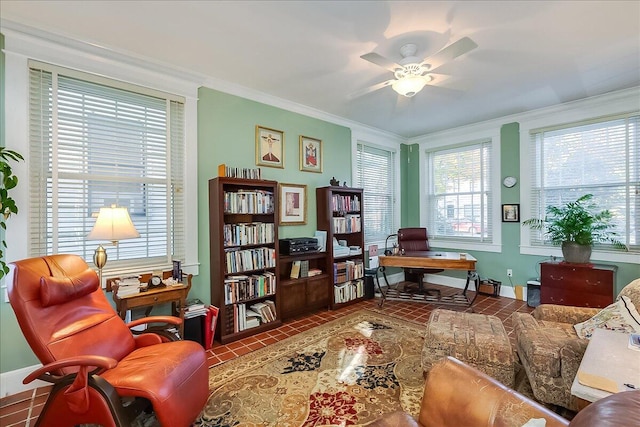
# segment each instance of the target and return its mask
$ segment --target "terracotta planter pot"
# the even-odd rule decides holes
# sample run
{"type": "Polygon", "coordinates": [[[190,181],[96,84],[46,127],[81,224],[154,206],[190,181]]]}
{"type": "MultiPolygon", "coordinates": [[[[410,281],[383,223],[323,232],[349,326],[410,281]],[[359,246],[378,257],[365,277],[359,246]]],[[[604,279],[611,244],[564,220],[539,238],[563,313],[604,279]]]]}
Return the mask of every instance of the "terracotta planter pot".
{"type": "Polygon", "coordinates": [[[590,258],[592,251],[592,247],[589,245],[581,245],[574,242],[564,242],[562,245],[562,251],[565,262],[582,264],[589,263],[590,258]]]}

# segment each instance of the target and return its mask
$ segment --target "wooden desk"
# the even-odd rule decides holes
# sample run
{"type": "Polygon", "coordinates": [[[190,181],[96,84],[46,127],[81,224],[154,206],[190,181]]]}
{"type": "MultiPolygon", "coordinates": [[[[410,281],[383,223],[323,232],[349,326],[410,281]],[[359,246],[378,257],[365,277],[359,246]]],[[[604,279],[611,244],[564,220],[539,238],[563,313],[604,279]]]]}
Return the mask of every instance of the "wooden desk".
{"type": "Polygon", "coordinates": [[[630,334],[602,329],[596,329],[588,345],[571,388],[572,397],[577,399],[581,407],[602,398],[611,395],[614,390],[618,392],[632,390],[624,385],[633,383],[637,388],[640,384],[640,351],[631,350],[627,346],[630,334]],[[607,391],[589,385],[602,386],[611,390],[607,391]]]}
{"type": "MultiPolygon", "coordinates": [[[[171,286],[160,287],[135,294],[120,297],[117,295],[118,285],[115,279],[109,279],[107,288],[111,287],[113,299],[116,305],[116,310],[122,319],[125,319],[127,310],[142,307],[146,307],[145,316],[149,316],[151,311],[154,306],[168,303],[172,303],[172,314],[182,320],[182,322],[179,328],[180,337],[184,339],[184,313],[186,306],[186,301],[191,285],[192,275],[187,275],[182,278],[186,278],[187,284],[183,283],[171,286]]],[[[147,283],[151,274],[141,275],[140,283],[147,283]]],[[[163,272],[163,278],[171,277],[171,272],[163,272]]]]}
{"type": "Polygon", "coordinates": [[[459,252],[425,251],[418,252],[407,252],[403,255],[395,255],[379,256],[379,262],[387,287],[387,292],[382,294],[381,306],[385,299],[402,300],[408,300],[433,303],[438,304],[461,305],[471,306],[475,300],[479,283],[479,278],[476,272],[475,273],[477,260],[469,254],[464,254],[464,258],[459,252]],[[403,292],[399,292],[389,286],[385,271],[386,267],[413,268],[438,269],[451,270],[467,270],[467,279],[463,292],[459,294],[447,296],[423,294],[411,294],[403,292]],[[466,295],[471,280],[475,283],[476,293],[471,301],[466,295]]]}

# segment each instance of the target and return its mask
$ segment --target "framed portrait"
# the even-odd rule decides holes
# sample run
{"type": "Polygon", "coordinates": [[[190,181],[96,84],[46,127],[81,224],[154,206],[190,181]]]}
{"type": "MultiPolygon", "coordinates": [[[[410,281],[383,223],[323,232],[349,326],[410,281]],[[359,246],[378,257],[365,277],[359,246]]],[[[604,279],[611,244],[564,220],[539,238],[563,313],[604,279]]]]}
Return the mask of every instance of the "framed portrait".
{"type": "Polygon", "coordinates": [[[299,139],[300,153],[300,170],[303,171],[322,173],[322,159],[323,155],[322,150],[322,141],[318,139],[308,137],[300,135],[299,139]]]}
{"type": "Polygon", "coordinates": [[[284,168],[284,132],[256,125],[256,165],[269,167],[284,168]]]}
{"type": "Polygon", "coordinates": [[[502,222],[520,222],[519,208],[520,204],[502,204],[502,222]]]}
{"type": "Polygon", "coordinates": [[[306,224],[307,218],[307,185],[289,184],[279,183],[279,199],[280,225],[299,225],[306,224]]]}

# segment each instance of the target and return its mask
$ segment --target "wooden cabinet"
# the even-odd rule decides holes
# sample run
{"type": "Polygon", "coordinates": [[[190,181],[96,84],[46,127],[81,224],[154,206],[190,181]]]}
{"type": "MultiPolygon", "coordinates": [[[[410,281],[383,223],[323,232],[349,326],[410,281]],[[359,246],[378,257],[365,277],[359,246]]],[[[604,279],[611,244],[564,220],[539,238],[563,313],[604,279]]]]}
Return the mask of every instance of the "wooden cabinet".
{"type": "Polygon", "coordinates": [[[280,289],[278,267],[277,182],[273,181],[219,177],[209,181],[211,293],[212,304],[220,308],[216,336],[223,343],[234,341],[281,325],[280,305],[279,299],[280,289]],[[251,311],[256,312],[258,307],[264,309],[264,305],[272,306],[270,312],[260,316],[257,323],[251,311]]]}
{"type": "Polygon", "coordinates": [[[280,279],[279,283],[280,307],[282,320],[317,309],[330,306],[329,296],[330,282],[330,276],[327,270],[327,256],[326,251],[294,255],[280,255],[279,262],[280,279]],[[294,263],[307,263],[309,272],[319,271],[322,273],[312,276],[292,278],[291,273],[294,263]]]}
{"type": "Polygon", "coordinates": [[[329,296],[332,310],[364,299],[364,241],[363,222],[362,189],[336,186],[316,188],[317,218],[317,228],[327,232],[327,270],[330,274],[330,281],[332,285],[329,296]],[[340,241],[346,245],[339,245],[340,241]]]}
{"type": "Polygon", "coordinates": [[[541,266],[541,277],[540,298],[541,304],[553,304],[588,307],[602,308],[612,304],[614,297],[614,287],[616,266],[603,265],[544,262],[541,266]]]}

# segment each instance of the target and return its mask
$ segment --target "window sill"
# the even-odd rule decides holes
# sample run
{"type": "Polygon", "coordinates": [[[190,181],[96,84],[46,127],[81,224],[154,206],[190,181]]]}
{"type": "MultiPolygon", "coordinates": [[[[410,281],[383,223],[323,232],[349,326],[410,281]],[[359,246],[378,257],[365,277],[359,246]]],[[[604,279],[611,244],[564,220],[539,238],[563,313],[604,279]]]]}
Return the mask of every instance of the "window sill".
{"type": "MultiPolygon", "coordinates": [[[[640,255],[636,252],[615,252],[597,251],[593,250],[591,257],[591,261],[600,261],[622,263],[629,263],[636,264],[640,262],[640,255]]],[[[560,247],[550,246],[520,246],[520,253],[524,255],[554,256],[562,259],[562,252],[560,247]]]]}
{"type": "Polygon", "coordinates": [[[495,252],[500,253],[502,249],[501,245],[490,243],[471,242],[455,241],[446,241],[434,239],[429,239],[430,246],[439,248],[448,249],[454,249],[457,251],[465,250],[470,251],[495,252]]]}

